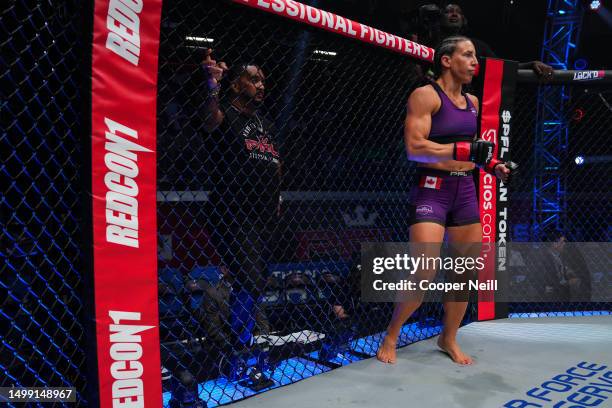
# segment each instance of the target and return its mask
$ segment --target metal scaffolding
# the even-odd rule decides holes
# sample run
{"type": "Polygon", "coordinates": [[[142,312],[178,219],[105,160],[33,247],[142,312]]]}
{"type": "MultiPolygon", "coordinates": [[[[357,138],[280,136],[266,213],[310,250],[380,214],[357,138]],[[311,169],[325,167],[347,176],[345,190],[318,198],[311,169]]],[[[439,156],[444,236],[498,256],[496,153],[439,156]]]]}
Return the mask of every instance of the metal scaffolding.
{"type": "MultiPolygon", "coordinates": [[[[566,206],[565,187],[560,168],[561,163],[567,158],[568,132],[568,124],[565,105],[570,96],[568,86],[540,86],[538,92],[537,115],[536,119],[534,159],[535,167],[533,183],[533,217],[532,240],[540,240],[549,230],[564,230],[566,226],[566,206]]],[[[575,54],[582,24],[584,9],[579,0],[549,0],[541,57],[541,60],[557,69],[567,69],[569,62],[575,54]]]]}

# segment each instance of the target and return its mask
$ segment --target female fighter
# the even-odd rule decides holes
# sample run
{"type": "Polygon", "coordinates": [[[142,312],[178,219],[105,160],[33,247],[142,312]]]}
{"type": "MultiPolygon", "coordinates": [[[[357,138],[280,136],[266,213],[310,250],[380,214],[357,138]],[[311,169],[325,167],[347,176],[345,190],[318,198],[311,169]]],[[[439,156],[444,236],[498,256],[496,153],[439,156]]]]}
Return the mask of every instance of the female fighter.
{"type": "MultiPolygon", "coordinates": [[[[411,192],[411,202],[413,209],[411,216],[410,240],[416,243],[442,243],[446,232],[450,243],[480,243],[482,239],[478,204],[475,184],[471,173],[477,165],[506,182],[513,166],[493,158],[494,144],[476,138],[478,109],[478,98],[462,92],[462,86],[471,82],[478,63],[473,43],[467,37],[453,36],[444,40],[435,52],[434,65],[435,81],[414,91],[408,99],[405,123],[404,138],[409,159],[418,162],[419,182],[411,192]]],[[[454,301],[444,300],[443,330],[438,340],[438,345],[455,362],[463,365],[472,364],[472,358],[463,352],[457,343],[456,336],[467,307],[467,301],[454,301]]],[[[402,326],[411,314],[421,305],[422,295],[417,299],[396,303],[386,335],[377,353],[377,358],[384,363],[394,363],[396,359],[396,344],[402,326]]],[[[439,249],[432,249],[428,256],[439,256],[439,249]]],[[[424,276],[434,277],[436,271],[424,271],[424,276]]]]}

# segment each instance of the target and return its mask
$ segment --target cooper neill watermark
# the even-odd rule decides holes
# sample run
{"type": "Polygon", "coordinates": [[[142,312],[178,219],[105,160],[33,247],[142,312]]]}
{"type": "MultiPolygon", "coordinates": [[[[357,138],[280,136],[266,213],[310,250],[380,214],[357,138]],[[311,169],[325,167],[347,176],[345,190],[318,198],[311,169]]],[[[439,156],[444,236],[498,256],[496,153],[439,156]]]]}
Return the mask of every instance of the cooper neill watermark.
{"type": "Polygon", "coordinates": [[[444,243],[361,243],[361,301],[371,302],[438,301],[444,300],[467,301],[472,300],[504,302],[609,302],[612,298],[612,246],[608,243],[507,243],[502,246],[478,243],[449,244],[444,243]]]}

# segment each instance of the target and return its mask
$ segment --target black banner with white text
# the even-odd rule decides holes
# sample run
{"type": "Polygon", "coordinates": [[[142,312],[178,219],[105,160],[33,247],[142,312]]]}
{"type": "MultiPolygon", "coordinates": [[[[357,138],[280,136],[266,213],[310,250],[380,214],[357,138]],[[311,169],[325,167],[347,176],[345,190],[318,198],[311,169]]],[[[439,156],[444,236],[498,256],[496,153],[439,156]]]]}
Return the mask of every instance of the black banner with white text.
{"type": "MultiPolygon", "coordinates": [[[[501,161],[509,161],[512,111],[518,64],[513,61],[507,61],[496,59],[486,59],[484,69],[484,88],[481,106],[479,129],[479,134],[482,139],[495,143],[495,150],[494,157],[501,161]]],[[[482,241],[484,245],[498,245],[495,259],[488,258],[485,268],[480,272],[482,280],[495,279],[496,270],[505,270],[506,264],[506,244],[508,237],[508,187],[494,176],[481,170],[478,179],[480,212],[482,228],[482,241]]],[[[489,301],[485,301],[479,295],[478,314],[478,320],[486,320],[506,316],[502,306],[489,301]]]]}

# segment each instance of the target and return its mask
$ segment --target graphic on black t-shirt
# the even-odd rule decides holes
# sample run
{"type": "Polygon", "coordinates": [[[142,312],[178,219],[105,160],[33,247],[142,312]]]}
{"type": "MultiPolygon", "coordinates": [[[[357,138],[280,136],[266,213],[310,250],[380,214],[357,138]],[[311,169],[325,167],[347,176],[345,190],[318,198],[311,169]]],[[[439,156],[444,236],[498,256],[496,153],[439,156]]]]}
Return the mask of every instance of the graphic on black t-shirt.
{"type": "Polygon", "coordinates": [[[216,132],[216,147],[213,151],[220,154],[215,156],[216,164],[212,170],[213,189],[221,203],[225,206],[232,204],[240,206],[251,215],[254,211],[276,213],[280,191],[280,156],[278,147],[274,138],[275,132],[273,123],[263,114],[258,113],[251,115],[245,115],[230,105],[225,111],[225,117],[222,124],[216,132]]]}
{"type": "Polygon", "coordinates": [[[246,124],[242,131],[242,137],[244,137],[245,145],[246,148],[249,153],[249,159],[270,161],[276,164],[279,162],[279,154],[274,145],[268,131],[263,128],[263,123],[256,114],[250,122],[246,124]]]}

